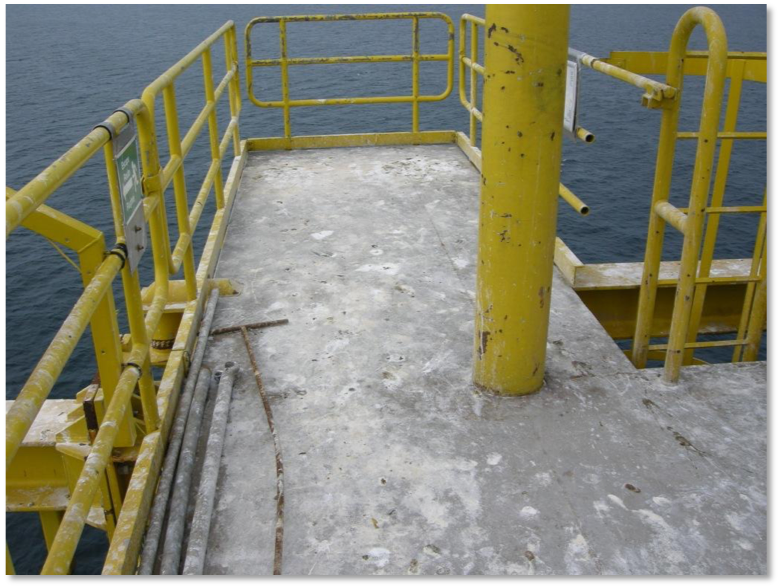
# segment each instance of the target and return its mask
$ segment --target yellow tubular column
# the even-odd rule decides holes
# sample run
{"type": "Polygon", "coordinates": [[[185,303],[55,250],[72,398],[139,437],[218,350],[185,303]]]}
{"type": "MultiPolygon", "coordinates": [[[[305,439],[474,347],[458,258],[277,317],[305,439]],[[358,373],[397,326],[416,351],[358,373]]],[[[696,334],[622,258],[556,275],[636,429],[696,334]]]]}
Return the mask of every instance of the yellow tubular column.
{"type": "Polygon", "coordinates": [[[543,383],[551,290],[561,156],[569,16],[569,5],[487,5],[486,16],[482,187],[480,201],[475,330],[474,383],[500,394],[519,395],[535,392],[543,383]]]}

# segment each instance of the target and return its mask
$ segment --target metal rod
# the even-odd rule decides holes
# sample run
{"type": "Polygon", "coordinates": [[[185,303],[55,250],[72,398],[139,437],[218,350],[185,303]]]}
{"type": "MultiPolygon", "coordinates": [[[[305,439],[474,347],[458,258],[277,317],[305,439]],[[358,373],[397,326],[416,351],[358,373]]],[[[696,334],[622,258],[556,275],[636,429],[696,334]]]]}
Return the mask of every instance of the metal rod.
{"type": "Polygon", "coordinates": [[[268,425],[274,444],[276,466],[277,488],[276,498],[277,508],[277,515],[275,535],[274,558],[273,575],[282,575],[283,533],[283,520],[284,502],[283,481],[284,477],[283,462],[279,439],[276,431],[271,408],[259,371],[255,357],[249,340],[247,327],[244,326],[240,328],[246,349],[250,359],[255,379],[265,412],[268,425]]]}
{"type": "Polygon", "coordinates": [[[221,457],[234,381],[238,368],[231,362],[227,362],[219,383],[216,401],[209,433],[205,458],[203,464],[195,507],[182,574],[187,575],[201,575],[203,570],[219,471],[221,457]]]}
{"type": "Polygon", "coordinates": [[[581,140],[586,143],[591,143],[595,141],[595,135],[589,131],[582,127],[576,127],[576,136],[581,140]]]}
{"type": "Polygon", "coordinates": [[[285,325],[289,323],[289,319],[281,319],[279,320],[267,321],[263,322],[253,323],[237,326],[220,328],[212,330],[210,334],[211,336],[235,332],[241,331],[243,329],[257,329],[282,325],[285,325]]]}
{"type": "Polygon", "coordinates": [[[666,200],[655,203],[654,212],[669,224],[683,234],[687,234],[688,219],[688,215],[677,208],[666,200]]]}
{"type": "Polygon", "coordinates": [[[669,84],[656,81],[604,62],[597,58],[577,50],[569,48],[569,55],[577,60],[582,64],[590,68],[635,86],[646,91],[649,94],[659,100],[666,98],[671,99],[677,94],[677,89],[669,84]]]}
{"type": "Polygon", "coordinates": [[[157,552],[165,514],[171,493],[172,483],[196,384],[200,376],[200,369],[207,345],[207,340],[214,316],[219,297],[219,288],[213,288],[199,328],[197,345],[195,348],[187,379],[179,401],[175,419],[169,435],[168,446],[149,518],[150,522],[147,530],[138,573],[142,575],[151,575],[157,552]]]}
{"type": "Polygon", "coordinates": [[[590,208],[581,200],[568,188],[561,183],[559,184],[559,194],[579,215],[585,216],[590,213],[590,208]]]}

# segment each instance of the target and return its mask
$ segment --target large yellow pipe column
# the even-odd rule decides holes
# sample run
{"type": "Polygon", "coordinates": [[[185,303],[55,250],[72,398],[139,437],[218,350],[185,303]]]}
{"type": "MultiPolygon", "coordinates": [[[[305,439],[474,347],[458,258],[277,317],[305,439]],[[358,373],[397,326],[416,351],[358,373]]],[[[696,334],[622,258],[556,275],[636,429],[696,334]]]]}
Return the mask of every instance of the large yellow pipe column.
{"type": "Polygon", "coordinates": [[[543,383],[550,303],[562,143],[562,128],[565,93],[569,13],[569,5],[487,5],[486,15],[482,184],[480,200],[475,331],[474,382],[482,387],[504,395],[521,395],[537,391],[543,383]]]}

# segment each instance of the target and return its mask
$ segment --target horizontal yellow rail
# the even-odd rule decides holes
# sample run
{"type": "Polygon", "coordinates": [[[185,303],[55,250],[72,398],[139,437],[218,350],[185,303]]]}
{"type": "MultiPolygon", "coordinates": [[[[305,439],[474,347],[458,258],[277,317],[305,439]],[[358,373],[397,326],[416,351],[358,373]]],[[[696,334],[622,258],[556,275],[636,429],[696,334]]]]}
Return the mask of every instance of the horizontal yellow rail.
{"type": "MultiPolygon", "coordinates": [[[[111,138],[109,131],[103,127],[98,127],[93,130],[69,150],[10,198],[6,202],[6,238],[57,189],[101,149],[111,138]]],[[[128,123],[127,116],[117,111],[106,120],[119,132],[128,123]]],[[[140,104],[131,104],[136,110],[140,104]]]]}
{"type": "Polygon", "coordinates": [[[283,108],[285,138],[291,138],[290,108],[305,107],[334,105],[412,103],[412,132],[419,133],[419,103],[445,100],[453,89],[454,47],[454,28],[451,19],[445,14],[438,12],[407,12],[396,13],[263,17],[252,19],[246,26],[245,35],[247,92],[250,99],[255,105],[266,108],[283,108]],[[375,20],[412,20],[412,53],[403,55],[345,56],[334,57],[290,58],[288,52],[287,23],[317,22],[374,21],[375,20]],[[292,66],[361,63],[385,63],[390,62],[412,62],[412,91],[410,95],[313,99],[290,99],[288,68],[292,66]],[[251,33],[256,24],[277,24],[279,28],[281,57],[277,59],[255,59],[252,54],[251,33]],[[420,19],[437,19],[443,21],[447,28],[447,54],[420,54],[419,23],[420,19]],[[282,100],[262,100],[256,96],[253,80],[254,67],[280,67],[282,100]],[[425,95],[419,94],[419,66],[420,62],[445,62],[447,66],[447,84],[444,90],[438,94],[425,95]]]}
{"type": "Polygon", "coordinates": [[[594,70],[614,78],[630,84],[646,92],[646,96],[658,105],[663,103],[664,101],[673,99],[677,93],[677,89],[667,84],[659,82],[616,66],[590,55],[574,49],[569,49],[569,56],[574,58],[580,63],[594,70]]]}
{"type": "MultiPolygon", "coordinates": [[[[744,140],[767,140],[767,132],[753,131],[724,131],[717,133],[717,139],[744,140]]],[[[698,132],[677,132],[677,139],[684,140],[698,139],[700,135],[698,132]]]]}
{"type": "MultiPolygon", "coordinates": [[[[667,74],[669,53],[665,52],[639,51],[614,51],[602,60],[635,73],[647,75],[663,75],[667,74]]],[[[742,77],[746,81],[752,81],[762,83],[767,83],[767,53],[728,51],[727,56],[726,77],[742,77]]],[[[682,66],[684,75],[702,76],[706,75],[709,51],[686,51],[682,66]]]]}

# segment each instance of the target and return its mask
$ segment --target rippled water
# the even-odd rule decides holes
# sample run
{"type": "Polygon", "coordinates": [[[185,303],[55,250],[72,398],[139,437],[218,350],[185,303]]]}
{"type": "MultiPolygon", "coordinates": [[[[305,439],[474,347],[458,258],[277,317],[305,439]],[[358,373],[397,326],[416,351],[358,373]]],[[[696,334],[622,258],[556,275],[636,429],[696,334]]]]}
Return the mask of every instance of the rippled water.
{"type": "MultiPolygon", "coordinates": [[[[262,15],[340,13],[345,9],[335,6],[7,6],[6,184],[18,189],[127,100],[138,97],[145,86],[229,18],[235,21],[239,32],[239,52],[243,57],[242,30],[250,18],[262,15]]],[[[580,124],[597,135],[594,145],[565,142],[563,181],[592,208],[591,215],[582,219],[561,203],[558,233],[584,262],[640,261],[643,256],[660,114],[640,107],[640,90],[585,69],[582,76],[580,124]]],[[[79,275],[41,237],[19,229],[6,244],[6,397],[14,398],[81,291],[79,275]]],[[[611,50],[666,50],[674,25],[687,7],[666,5],[572,6],[570,46],[601,57],[611,50]]],[[[304,23],[289,26],[290,56],[307,56],[409,53],[411,40],[409,21],[382,23],[304,23]]],[[[410,64],[353,64],[292,68],[291,97],[314,98],[409,93],[411,81],[410,64]]],[[[411,130],[410,105],[376,105],[293,109],[293,134],[313,134],[411,130]]],[[[99,156],[70,180],[46,203],[104,231],[109,244],[113,239],[104,166],[99,156]]],[[[766,146],[761,141],[743,141],[734,147],[725,205],[760,204],[766,175],[766,146]]],[[[714,7],[724,21],[731,50],[766,51],[766,9],[764,5],[722,5],[714,7]]],[[[38,573],[45,553],[35,515],[7,515],[8,541],[19,573],[38,573]]],[[[50,397],[70,397],[91,381],[95,368],[88,334],[79,345],[50,397]]],[[[754,218],[724,218],[716,253],[717,257],[750,257],[756,225],[754,218]]],[[[467,129],[468,117],[454,92],[446,101],[421,106],[421,129],[467,129]]],[[[202,77],[197,65],[176,83],[182,130],[188,128],[202,106],[202,77]]],[[[255,108],[244,95],[241,136],[279,136],[283,130],[280,111],[255,108]]],[[[747,83],[743,91],[738,130],[766,130],[766,87],[747,83]]],[[[99,572],[106,541],[100,532],[88,530],[77,555],[76,573],[99,572]]],[[[695,146],[680,142],[672,189],[673,201],[682,207],[687,198],[695,146]]],[[[205,133],[185,162],[190,194],[193,198],[208,166],[208,145],[205,133]]],[[[703,80],[686,80],[681,129],[696,129],[703,80]]],[[[440,23],[422,23],[422,52],[445,52],[445,31],[440,23]]],[[[277,29],[266,25],[253,38],[254,54],[278,57],[277,29]]],[[[442,64],[422,64],[422,92],[437,93],[446,85],[442,64]]],[[[259,71],[257,85],[264,96],[279,97],[278,70],[259,71]]],[[[484,6],[438,6],[429,8],[449,14],[455,22],[463,12],[484,16],[484,6]]],[[[348,7],[349,12],[425,10],[394,5],[348,7]]],[[[673,235],[667,239],[666,258],[678,257],[681,242],[673,235]]],[[[705,36],[696,30],[690,48],[705,49],[705,36]]],[[[216,68],[224,63],[221,51],[213,55],[216,68]]],[[[147,258],[141,274],[151,281],[147,258]]],[[[227,114],[220,110],[220,123],[224,129],[227,114]]],[[[200,222],[210,222],[210,208],[200,222]]],[[[202,248],[202,234],[195,245],[202,248]]]]}

